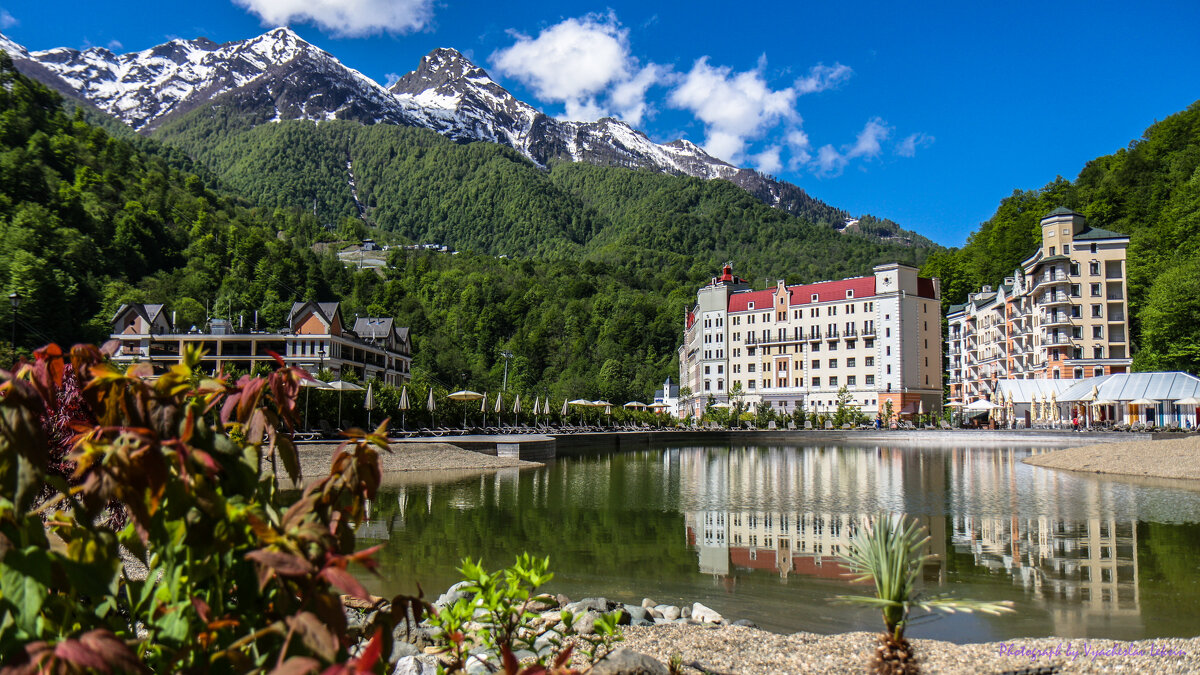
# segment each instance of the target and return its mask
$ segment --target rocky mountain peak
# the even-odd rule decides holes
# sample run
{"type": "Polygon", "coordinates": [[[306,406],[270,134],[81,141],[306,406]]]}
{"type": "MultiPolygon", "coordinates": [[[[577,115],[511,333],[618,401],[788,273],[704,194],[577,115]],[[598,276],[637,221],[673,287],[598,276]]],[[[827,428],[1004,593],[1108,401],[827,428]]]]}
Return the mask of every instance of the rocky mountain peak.
{"type": "Polygon", "coordinates": [[[455,86],[468,81],[475,86],[493,86],[499,88],[491,79],[485,70],[477,66],[459,51],[452,48],[437,48],[422,58],[417,69],[406,74],[388,89],[392,94],[419,94],[426,91],[435,90],[445,94],[447,85],[455,86]]]}
{"type": "Polygon", "coordinates": [[[28,58],[28,51],[22,46],[13,41],[6,36],[0,33],[0,49],[8,53],[11,58],[28,58]]]}

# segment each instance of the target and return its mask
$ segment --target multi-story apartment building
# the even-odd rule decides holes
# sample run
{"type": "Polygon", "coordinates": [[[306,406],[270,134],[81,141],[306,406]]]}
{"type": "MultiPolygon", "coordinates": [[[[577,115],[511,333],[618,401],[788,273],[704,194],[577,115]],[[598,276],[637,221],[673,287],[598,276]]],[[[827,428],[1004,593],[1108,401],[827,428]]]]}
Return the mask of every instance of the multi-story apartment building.
{"type": "Polygon", "coordinates": [[[228,364],[247,372],[259,363],[273,364],[272,352],[281,355],[288,365],[298,365],[315,374],[325,368],[338,380],[352,369],[363,380],[377,378],[386,384],[399,386],[410,379],[412,352],[408,328],[395,326],[392,318],[357,318],[352,329],[346,326],[337,303],[296,302],[289,313],[287,330],[282,332],[246,331],[224,319],[212,319],[207,333],[195,328],[179,331],[162,304],[123,304],[114,317],[112,339],[120,342],[113,359],[120,363],[144,362],[165,366],[179,362],[188,345],[198,345],[207,350],[202,363],[216,373],[228,364]]]}
{"type": "Polygon", "coordinates": [[[690,388],[691,397],[681,397],[680,414],[701,414],[710,396],[723,403],[736,396],[748,404],[768,403],[784,414],[802,405],[808,410],[827,411],[836,408],[839,389],[846,388],[851,404],[871,416],[883,411],[889,399],[895,412],[904,414],[940,409],[942,389],[939,280],[919,277],[916,268],[897,263],[876,266],[872,276],[789,286],[780,280],[773,288],[755,291],[743,280],[734,276],[730,265],[698,291],[696,305],[686,314],[683,346],[679,349],[681,386],[690,388]]]}
{"type": "Polygon", "coordinates": [[[947,369],[951,402],[965,403],[992,395],[1000,379],[1078,379],[1126,372],[1131,365],[1125,261],[1129,237],[1112,231],[1087,226],[1083,216],[1061,207],[1041,219],[1042,246],[996,289],[984,287],[962,304],[948,308],[947,369]]]}

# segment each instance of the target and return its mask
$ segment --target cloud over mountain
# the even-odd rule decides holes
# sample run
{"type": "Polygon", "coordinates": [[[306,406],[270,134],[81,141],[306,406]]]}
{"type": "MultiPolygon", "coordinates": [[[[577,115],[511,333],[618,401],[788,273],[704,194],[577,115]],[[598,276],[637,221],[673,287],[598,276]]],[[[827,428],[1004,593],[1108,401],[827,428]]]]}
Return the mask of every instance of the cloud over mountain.
{"type": "Polygon", "coordinates": [[[432,0],[233,0],[236,4],[245,8],[260,17],[266,26],[286,25],[297,22],[310,22],[339,37],[355,37],[383,32],[404,33],[422,29],[428,24],[433,15],[432,0]]]}

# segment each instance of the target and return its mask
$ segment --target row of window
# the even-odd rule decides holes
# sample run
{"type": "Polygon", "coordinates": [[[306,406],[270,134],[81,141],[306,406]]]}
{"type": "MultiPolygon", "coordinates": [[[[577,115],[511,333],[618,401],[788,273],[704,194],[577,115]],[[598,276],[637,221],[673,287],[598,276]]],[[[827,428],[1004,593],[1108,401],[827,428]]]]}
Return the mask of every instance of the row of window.
{"type": "MultiPolygon", "coordinates": [[[[761,379],[761,389],[769,389],[773,386],[777,388],[787,388],[789,384],[787,378],[779,378],[773,381],[769,379],[761,379]]],[[[749,391],[755,391],[760,380],[735,380],[733,385],[742,384],[749,391]]],[[[839,376],[829,376],[826,381],[828,387],[833,388],[841,386],[839,376]]],[[[858,386],[858,379],[856,375],[850,375],[845,377],[845,386],[852,387],[858,386]]],[[[875,374],[864,375],[863,386],[875,386],[875,374]]],[[[716,381],[715,392],[725,392],[725,380],[719,377],[716,381]]],[[[822,386],[822,377],[812,377],[810,386],[818,388],[822,386]]],[[[803,378],[796,377],[790,386],[797,388],[803,387],[803,378]]],[[[713,391],[713,381],[706,379],[704,383],[704,391],[713,391]]],[[[888,371],[890,375],[890,365],[888,371]]]]}
{"type": "MultiPolygon", "coordinates": [[[[757,314],[741,315],[733,315],[731,324],[735,326],[742,325],[745,318],[744,324],[754,324],[759,318],[764,323],[770,322],[771,318],[771,312],[762,312],[757,314]]],[[[836,305],[825,307],[825,316],[837,316],[840,308],[843,314],[855,314],[858,303],[849,303],[844,305],[836,305]]],[[[822,316],[821,307],[809,307],[808,312],[808,318],[818,318],[822,316]]],[[[791,309],[793,320],[800,320],[804,315],[804,309],[800,308],[791,309]]],[[[873,302],[862,302],[861,307],[863,312],[874,312],[873,302]]],[[[776,311],[776,321],[787,321],[787,311],[776,311]]],[[[750,302],[748,306],[750,310],[755,310],[754,303],[750,302]]],[[[847,291],[847,298],[853,297],[853,291],[847,291]]],[[[812,301],[817,303],[817,295],[813,294],[812,301]]],[[[705,327],[710,327],[707,321],[705,327]]]]}

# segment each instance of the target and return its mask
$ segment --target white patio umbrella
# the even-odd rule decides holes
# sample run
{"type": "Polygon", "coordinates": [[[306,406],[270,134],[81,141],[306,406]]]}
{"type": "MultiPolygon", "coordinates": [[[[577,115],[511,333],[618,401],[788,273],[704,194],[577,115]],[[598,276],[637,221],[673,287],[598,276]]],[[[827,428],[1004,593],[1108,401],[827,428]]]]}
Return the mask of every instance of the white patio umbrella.
{"type": "Polygon", "coordinates": [[[428,401],[427,399],[426,408],[431,415],[431,427],[436,427],[435,418],[433,414],[436,409],[436,404],[432,385],[429,390],[428,401]]]}
{"type": "Polygon", "coordinates": [[[1134,406],[1139,419],[1142,417],[1142,410],[1136,410],[1136,408],[1151,406],[1155,406],[1156,402],[1143,397],[1132,401],[1128,405],[1134,406]]]}
{"type": "Polygon", "coordinates": [[[1179,406],[1192,406],[1194,418],[1193,421],[1193,426],[1195,426],[1197,409],[1196,406],[1200,406],[1200,399],[1194,396],[1191,396],[1175,401],[1175,404],[1179,406]]]}
{"type": "Polygon", "coordinates": [[[1052,390],[1050,394],[1051,415],[1052,417],[1051,421],[1055,423],[1059,422],[1060,416],[1057,401],[1057,392],[1052,390]]]}
{"type": "Polygon", "coordinates": [[[717,409],[728,409],[732,407],[730,403],[724,402],[712,404],[712,408],[717,409]]]}
{"type": "MultiPolygon", "coordinates": [[[[468,390],[460,390],[447,395],[448,399],[459,401],[474,401],[483,399],[485,395],[480,393],[468,390]]],[[[463,416],[463,428],[466,429],[466,408],[464,407],[463,416]]]]}
{"type": "Polygon", "coordinates": [[[535,395],[535,402],[533,406],[533,411],[535,426],[538,424],[537,417],[541,414],[540,401],[540,396],[535,395]]]}
{"type": "Polygon", "coordinates": [[[407,385],[403,385],[402,391],[398,405],[399,410],[402,412],[402,429],[406,429],[406,412],[410,406],[407,389],[407,385]]]}
{"type": "Polygon", "coordinates": [[[624,408],[637,409],[644,409],[648,406],[646,404],[636,401],[631,401],[623,405],[624,408]]]}
{"type": "Polygon", "coordinates": [[[362,391],[363,387],[353,383],[341,380],[336,380],[327,384],[328,388],[339,391],[338,399],[339,401],[338,426],[341,427],[342,419],[342,396],[341,392],[348,391],[362,391]]]}
{"type": "Polygon", "coordinates": [[[371,414],[375,406],[373,390],[373,383],[369,383],[367,389],[364,401],[364,407],[368,412],[368,429],[372,428],[371,421],[371,414]]]}
{"type": "Polygon", "coordinates": [[[515,424],[519,425],[519,414],[521,411],[521,402],[519,394],[517,394],[514,401],[513,412],[515,416],[515,424]]]}
{"type": "MultiPolygon", "coordinates": [[[[323,381],[311,377],[307,378],[302,378],[300,384],[304,388],[308,389],[312,388],[325,389],[329,389],[329,384],[323,381]]],[[[305,412],[304,425],[305,429],[309,429],[308,420],[309,402],[310,394],[307,390],[305,396],[305,412]]]]}
{"type": "Polygon", "coordinates": [[[487,428],[486,427],[486,418],[488,402],[487,392],[484,392],[483,398],[481,399],[480,410],[482,415],[483,421],[483,427],[487,428]]]}

